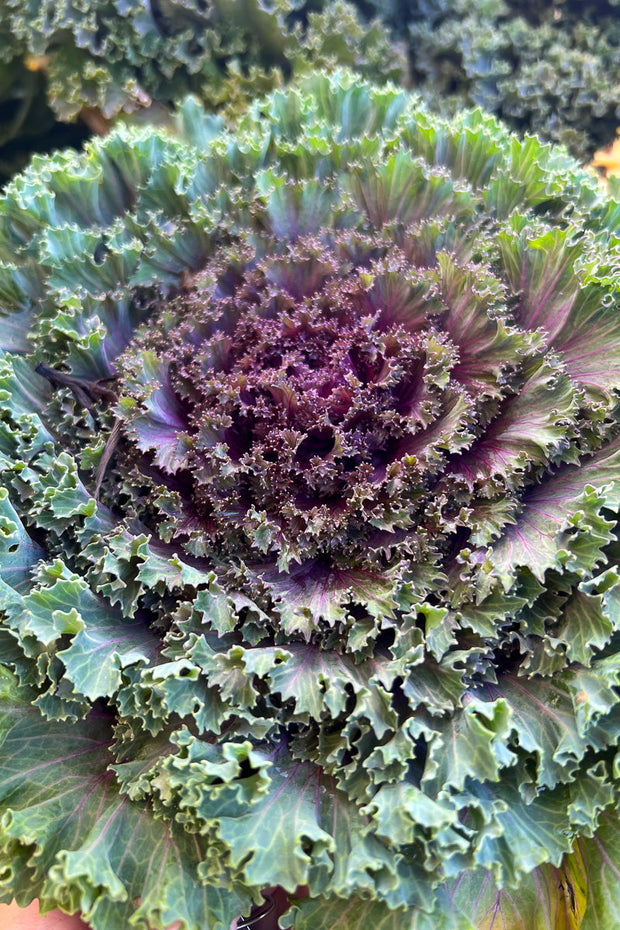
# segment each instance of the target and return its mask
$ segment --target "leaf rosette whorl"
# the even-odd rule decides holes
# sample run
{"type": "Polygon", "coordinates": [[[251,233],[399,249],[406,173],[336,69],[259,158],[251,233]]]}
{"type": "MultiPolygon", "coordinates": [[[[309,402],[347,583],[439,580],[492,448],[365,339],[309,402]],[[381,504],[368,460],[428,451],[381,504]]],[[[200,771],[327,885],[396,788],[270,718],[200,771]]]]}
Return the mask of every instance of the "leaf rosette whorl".
{"type": "MultiPolygon", "coordinates": [[[[362,915],[386,928],[408,919],[466,927],[487,898],[458,891],[484,881],[531,889],[543,874],[569,874],[574,840],[591,834],[615,798],[618,727],[617,597],[618,428],[617,208],[570,159],[530,138],[521,142],[477,111],[442,123],[394,88],[374,89],[344,76],[317,78],[256,105],[233,137],[189,100],[180,111],[178,136],[122,128],[78,155],[42,160],[12,184],[2,203],[0,290],[4,300],[0,438],[3,644],[7,666],[7,737],[0,756],[27,800],[0,795],[10,828],[1,855],[22,856],[31,887],[52,902],[75,899],[97,930],[125,923],[136,910],[155,927],[177,919],[226,925],[266,885],[311,889],[295,920],[316,930],[316,902],[345,929],[362,915]],[[22,714],[64,746],[78,727],[92,769],[93,822],[67,816],[68,829],[40,840],[44,871],[29,857],[36,793],[21,740],[22,714]],[[145,854],[114,864],[115,880],[100,867],[111,853],[96,817],[102,789],[123,833],[170,845],[163,887],[155,887],[145,854]],[[181,868],[192,889],[181,903],[172,891],[181,868]]],[[[49,752],[49,800],[70,756],[49,752]]]]}

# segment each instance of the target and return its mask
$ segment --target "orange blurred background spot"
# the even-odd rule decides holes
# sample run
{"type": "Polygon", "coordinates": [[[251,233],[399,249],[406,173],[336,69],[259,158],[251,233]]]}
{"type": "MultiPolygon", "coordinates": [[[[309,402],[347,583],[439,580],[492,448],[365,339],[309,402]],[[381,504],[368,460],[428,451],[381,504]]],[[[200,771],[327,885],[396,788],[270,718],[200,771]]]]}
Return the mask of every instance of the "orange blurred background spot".
{"type": "Polygon", "coordinates": [[[43,916],[39,914],[38,902],[34,901],[27,908],[20,908],[14,902],[10,905],[0,905],[0,930],[90,930],[78,915],[68,915],[58,910],[49,913],[43,916]]]}

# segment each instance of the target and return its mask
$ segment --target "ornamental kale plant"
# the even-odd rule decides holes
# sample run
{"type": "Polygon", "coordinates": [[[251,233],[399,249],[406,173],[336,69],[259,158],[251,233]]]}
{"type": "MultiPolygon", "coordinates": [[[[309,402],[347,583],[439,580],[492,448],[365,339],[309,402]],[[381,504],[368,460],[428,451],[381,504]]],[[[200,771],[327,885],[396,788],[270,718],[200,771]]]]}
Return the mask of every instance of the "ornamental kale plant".
{"type": "Polygon", "coordinates": [[[94,110],[109,120],[117,114],[150,108],[151,119],[164,119],[167,105],[193,91],[211,108],[225,108],[230,117],[242,111],[248,99],[267,92],[295,74],[338,66],[351,67],[372,80],[400,79],[405,69],[404,54],[377,19],[363,21],[353,5],[341,0],[326,4],[319,0],[89,0],[0,0],[0,146],[10,142],[8,149],[0,150],[0,176],[9,177],[29,152],[69,144],[67,121],[94,110]]]}
{"type": "Polygon", "coordinates": [[[310,893],[282,920],[297,930],[488,927],[492,919],[518,926],[614,926],[619,920],[620,825],[616,812],[619,782],[620,577],[618,564],[620,325],[618,312],[620,206],[566,155],[530,138],[520,140],[477,110],[450,122],[431,116],[403,92],[344,75],[315,77],[255,105],[233,134],[190,99],[180,108],[178,134],[122,126],[76,153],[36,158],[0,200],[1,604],[0,886],[2,899],[81,911],[93,929],[226,927],[270,886],[310,893]]]}
{"type": "Polygon", "coordinates": [[[580,160],[588,160],[596,148],[611,143],[620,118],[616,78],[620,69],[620,22],[618,0],[436,0],[357,0],[357,5],[367,15],[378,14],[408,46],[414,86],[434,108],[447,112],[478,104],[502,118],[520,132],[535,132],[547,141],[563,142],[580,160]]]}

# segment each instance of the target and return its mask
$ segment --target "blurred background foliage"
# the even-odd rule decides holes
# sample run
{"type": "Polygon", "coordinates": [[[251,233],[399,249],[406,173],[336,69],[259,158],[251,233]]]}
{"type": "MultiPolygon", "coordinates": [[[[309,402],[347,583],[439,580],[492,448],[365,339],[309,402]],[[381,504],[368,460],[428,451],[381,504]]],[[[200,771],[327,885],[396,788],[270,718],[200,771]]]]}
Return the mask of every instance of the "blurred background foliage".
{"type": "Polygon", "coordinates": [[[475,103],[497,115],[516,131],[537,133],[543,140],[564,143],[579,160],[587,160],[596,148],[612,142],[619,119],[618,77],[620,73],[620,0],[412,0],[360,0],[358,5],[365,15],[379,14],[395,35],[406,41],[414,86],[433,107],[447,114],[475,103]]]}
{"type": "Polygon", "coordinates": [[[620,117],[617,77],[620,73],[620,0],[354,0],[105,0],[0,0],[0,183],[23,166],[30,153],[81,142],[92,131],[106,131],[107,121],[120,113],[138,113],[152,121],[164,119],[173,101],[191,92],[233,121],[251,97],[263,94],[299,74],[345,65],[374,81],[392,80],[413,87],[433,109],[446,115],[476,104],[495,114],[519,132],[536,132],[543,140],[562,143],[581,161],[588,161],[596,149],[612,143],[620,117]]]}
{"type": "Polygon", "coordinates": [[[151,121],[163,120],[173,101],[195,92],[209,108],[220,110],[233,121],[251,97],[264,94],[299,74],[341,66],[350,67],[374,81],[394,80],[402,83],[407,68],[403,48],[375,18],[370,22],[344,0],[193,0],[0,0],[0,183],[24,165],[29,154],[80,142],[92,131],[105,132],[107,121],[120,113],[138,113],[151,121]]]}

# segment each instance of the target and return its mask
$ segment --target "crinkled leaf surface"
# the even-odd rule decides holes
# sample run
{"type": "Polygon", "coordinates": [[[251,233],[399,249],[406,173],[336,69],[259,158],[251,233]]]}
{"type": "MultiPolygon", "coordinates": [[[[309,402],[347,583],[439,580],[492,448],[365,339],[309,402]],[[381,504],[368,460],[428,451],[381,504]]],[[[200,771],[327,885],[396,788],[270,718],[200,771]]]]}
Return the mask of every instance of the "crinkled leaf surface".
{"type": "Polygon", "coordinates": [[[376,88],[343,73],[314,76],[253,106],[233,133],[190,100],[182,106],[175,131],[120,127],[78,152],[37,160],[0,198],[0,473],[0,651],[8,675],[1,706],[2,895],[82,911],[95,930],[129,926],[225,927],[270,885],[312,891],[292,917],[297,928],[505,927],[576,930],[581,915],[606,915],[603,885],[616,866],[612,828],[619,778],[614,752],[620,736],[618,625],[618,493],[617,212],[575,163],[531,138],[519,140],[479,111],[442,121],[393,86],[376,88]]]}
{"type": "Polygon", "coordinates": [[[110,715],[95,712],[83,722],[65,724],[46,721],[30,707],[27,692],[21,692],[3,670],[2,741],[2,843],[0,855],[4,864],[3,885],[23,904],[37,894],[44,907],[57,904],[70,913],[80,909],[86,921],[102,928],[117,928],[133,916],[132,925],[164,929],[173,919],[181,919],[188,926],[228,926],[243,902],[231,893],[200,880],[207,852],[204,844],[181,829],[155,818],[150,810],[120,794],[110,770],[112,736],[110,715]]]}

